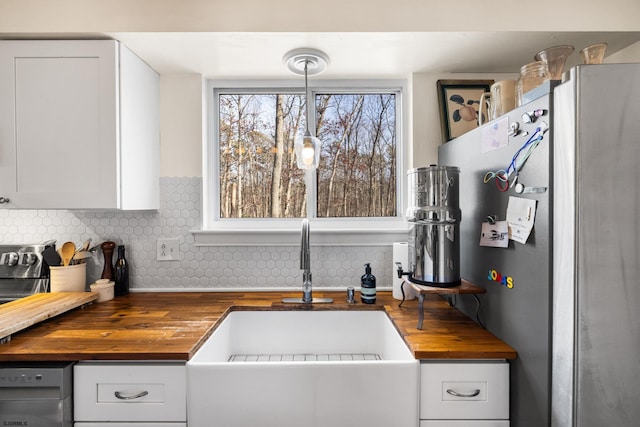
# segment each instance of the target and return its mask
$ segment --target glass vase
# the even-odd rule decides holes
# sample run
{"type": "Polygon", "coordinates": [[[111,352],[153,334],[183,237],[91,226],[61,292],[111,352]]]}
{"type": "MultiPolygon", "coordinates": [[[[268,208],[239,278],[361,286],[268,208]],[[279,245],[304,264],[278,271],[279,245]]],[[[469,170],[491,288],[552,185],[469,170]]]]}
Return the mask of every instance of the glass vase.
{"type": "Polygon", "coordinates": [[[534,60],[539,61],[546,61],[549,72],[549,76],[551,80],[561,80],[565,63],[569,55],[574,51],[574,47],[570,45],[560,45],[541,50],[534,56],[534,60]]]}
{"type": "Polygon", "coordinates": [[[588,46],[582,49],[580,53],[583,59],[584,64],[602,64],[604,59],[605,51],[607,47],[607,43],[597,43],[588,46]]]}

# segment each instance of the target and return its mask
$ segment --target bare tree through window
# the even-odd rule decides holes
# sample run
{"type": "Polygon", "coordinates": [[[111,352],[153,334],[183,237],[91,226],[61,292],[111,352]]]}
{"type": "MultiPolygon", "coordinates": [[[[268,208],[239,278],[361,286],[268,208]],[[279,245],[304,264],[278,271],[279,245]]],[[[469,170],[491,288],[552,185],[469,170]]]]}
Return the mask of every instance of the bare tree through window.
{"type": "MultiPolygon", "coordinates": [[[[239,93],[219,95],[219,189],[221,218],[293,218],[306,216],[308,197],[303,170],[297,169],[293,149],[294,137],[305,130],[305,112],[304,97],[300,94],[272,93],[239,93]]],[[[392,93],[343,94],[325,93],[315,95],[315,122],[316,134],[323,142],[320,165],[316,172],[317,188],[317,216],[326,218],[339,217],[396,217],[396,95],[392,93]]]]}

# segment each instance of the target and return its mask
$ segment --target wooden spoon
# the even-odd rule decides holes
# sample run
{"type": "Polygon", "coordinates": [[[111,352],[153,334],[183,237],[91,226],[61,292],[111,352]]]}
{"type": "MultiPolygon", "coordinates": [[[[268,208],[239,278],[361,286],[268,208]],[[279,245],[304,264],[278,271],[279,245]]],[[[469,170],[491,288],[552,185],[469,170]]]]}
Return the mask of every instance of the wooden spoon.
{"type": "Polygon", "coordinates": [[[77,248],[77,252],[84,251],[88,251],[90,246],[91,240],[91,238],[86,239],[83,244],[80,248],[77,248]]]}
{"type": "Polygon", "coordinates": [[[62,258],[63,266],[68,266],[75,253],[76,249],[75,243],[71,242],[65,242],[61,248],[60,250],[62,258]]]}
{"type": "Polygon", "coordinates": [[[85,262],[85,259],[93,257],[93,255],[91,252],[83,250],[78,250],[74,255],[72,262],[75,264],[81,263],[85,262]]]}

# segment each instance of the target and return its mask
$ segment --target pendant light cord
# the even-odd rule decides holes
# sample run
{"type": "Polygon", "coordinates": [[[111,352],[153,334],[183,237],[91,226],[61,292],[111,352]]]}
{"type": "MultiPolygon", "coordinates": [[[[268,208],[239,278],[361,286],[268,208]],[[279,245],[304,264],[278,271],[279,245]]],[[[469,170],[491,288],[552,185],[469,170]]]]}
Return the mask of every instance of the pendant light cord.
{"type": "Polygon", "coordinates": [[[307,60],[305,60],[304,70],[305,78],[305,97],[306,99],[306,95],[308,86],[308,76],[307,78],[308,70],[308,65],[309,61],[307,60]]]}
{"type": "MultiPolygon", "coordinates": [[[[309,112],[308,99],[308,65],[309,61],[305,59],[304,64],[305,87],[305,106],[306,112],[305,116],[307,116],[309,112]]],[[[306,131],[305,136],[309,135],[310,136],[309,126],[308,125],[309,121],[308,116],[306,120],[305,119],[306,131]]]]}

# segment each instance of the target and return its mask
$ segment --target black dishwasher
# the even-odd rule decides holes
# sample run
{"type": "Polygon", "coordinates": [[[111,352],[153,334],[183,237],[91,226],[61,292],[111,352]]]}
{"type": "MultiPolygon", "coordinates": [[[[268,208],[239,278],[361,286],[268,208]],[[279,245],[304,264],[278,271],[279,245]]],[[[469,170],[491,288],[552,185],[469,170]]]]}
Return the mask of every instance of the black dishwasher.
{"type": "Polygon", "coordinates": [[[71,427],[73,423],[72,406],[72,363],[67,362],[33,363],[24,362],[8,363],[3,362],[0,366],[0,426],[57,427],[71,427]]]}

